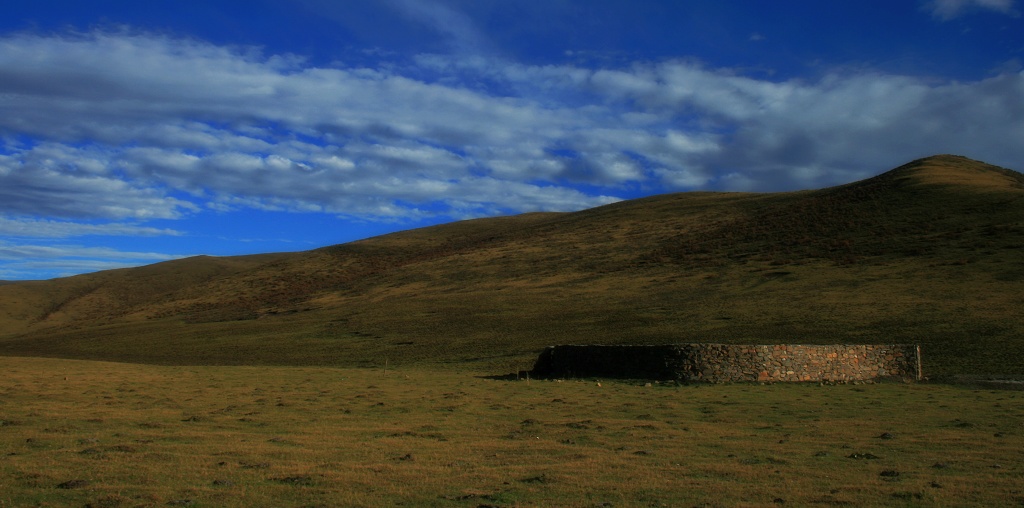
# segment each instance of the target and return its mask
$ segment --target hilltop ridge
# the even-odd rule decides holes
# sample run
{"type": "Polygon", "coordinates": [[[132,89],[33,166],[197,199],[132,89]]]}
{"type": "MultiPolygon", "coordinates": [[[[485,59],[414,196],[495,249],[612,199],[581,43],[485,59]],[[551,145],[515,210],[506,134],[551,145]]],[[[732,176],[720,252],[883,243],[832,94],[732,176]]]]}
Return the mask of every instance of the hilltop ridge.
{"type": "Polygon", "coordinates": [[[969,186],[976,190],[983,189],[995,191],[1006,191],[1012,189],[1024,189],[1024,174],[957,155],[944,154],[932,156],[916,160],[882,174],[880,178],[899,179],[906,179],[915,184],[922,185],[942,185],[969,186]]]}
{"type": "Polygon", "coordinates": [[[1019,295],[1024,293],[1024,175],[959,156],[941,155],[913,161],[869,179],[826,189],[770,194],[684,193],[653,196],[571,213],[540,213],[472,220],[412,230],[304,252],[221,258],[199,257],[47,281],[0,284],[0,354],[76,357],[159,363],[371,365],[385,356],[401,362],[479,365],[526,363],[545,345],[559,343],[658,343],[711,341],[741,343],[921,342],[938,373],[1024,371],[1024,324],[1016,317],[1019,295]]]}

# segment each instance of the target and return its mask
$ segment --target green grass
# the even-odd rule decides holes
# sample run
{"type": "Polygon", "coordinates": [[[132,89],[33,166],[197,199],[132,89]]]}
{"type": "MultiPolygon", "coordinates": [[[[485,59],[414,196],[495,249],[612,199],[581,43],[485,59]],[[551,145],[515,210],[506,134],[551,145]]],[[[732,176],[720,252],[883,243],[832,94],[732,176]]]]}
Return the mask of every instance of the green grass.
{"type": "Polygon", "coordinates": [[[983,390],[948,385],[894,384],[823,386],[801,384],[682,386],[588,380],[558,382],[492,379],[471,373],[390,365],[390,370],[298,367],[174,367],[26,358],[0,358],[0,506],[584,506],[769,506],[784,503],[788,506],[1011,506],[1024,503],[1024,392],[983,390]]]}

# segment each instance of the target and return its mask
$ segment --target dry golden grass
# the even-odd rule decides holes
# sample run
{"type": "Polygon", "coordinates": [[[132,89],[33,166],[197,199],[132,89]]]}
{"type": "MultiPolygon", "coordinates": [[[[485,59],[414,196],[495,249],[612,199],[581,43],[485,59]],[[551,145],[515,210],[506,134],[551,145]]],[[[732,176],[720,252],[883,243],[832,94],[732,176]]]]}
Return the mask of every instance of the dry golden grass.
{"type": "Polygon", "coordinates": [[[864,506],[1006,506],[1024,503],[1024,392],[981,390],[943,385],[886,384],[853,386],[780,385],[652,386],[629,382],[499,380],[436,369],[349,369],[294,367],[164,367],[97,362],[0,357],[0,503],[0,507],[41,506],[616,506],[864,506]]]}
{"type": "Polygon", "coordinates": [[[427,366],[457,366],[499,373],[528,368],[543,346],[562,343],[659,344],[679,342],[774,343],[920,343],[923,349],[925,374],[937,379],[966,374],[1024,376],[1024,325],[1019,310],[1024,281],[1024,175],[953,155],[921,159],[871,179],[828,189],[777,194],[687,193],[651,197],[567,214],[536,214],[459,222],[300,253],[237,258],[199,258],[57,280],[0,285],[0,354],[95,359],[166,364],[371,366],[386,358],[427,366]]]}

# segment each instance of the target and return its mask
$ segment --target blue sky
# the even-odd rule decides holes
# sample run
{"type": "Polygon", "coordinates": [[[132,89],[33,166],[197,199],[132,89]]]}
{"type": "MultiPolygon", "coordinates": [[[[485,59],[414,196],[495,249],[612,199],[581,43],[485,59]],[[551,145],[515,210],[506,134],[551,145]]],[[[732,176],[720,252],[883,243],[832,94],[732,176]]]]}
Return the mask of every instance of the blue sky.
{"type": "Polygon", "coordinates": [[[305,250],[399,230],[470,218],[536,211],[572,211],[651,194],[693,190],[769,192],[829,186],[862,179],[922,156],[949,152],[1020,170],[1024,159],[1024,7],[1019,0],[778,1],[438,0],[57,1],[5,2],[0,20],[0,280],[43,279],[203,254],[222,255],[305,250]]]}

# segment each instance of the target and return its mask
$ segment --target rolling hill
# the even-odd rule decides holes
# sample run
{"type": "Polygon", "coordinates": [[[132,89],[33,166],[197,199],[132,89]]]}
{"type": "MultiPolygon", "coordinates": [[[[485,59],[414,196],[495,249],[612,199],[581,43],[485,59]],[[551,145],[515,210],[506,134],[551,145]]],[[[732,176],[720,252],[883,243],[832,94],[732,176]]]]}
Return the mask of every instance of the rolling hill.
{"type": "Polygon", "coordinates": [[[221,258],[199,257],[59,279],[0,284],[0,355],[50,356],[168,364],[252,364],[370,366],[391,362],[504,372],[528,367],[543,346],[564,343],[660,343],[685,342],[768,343],[916,342],[923,346],[926,375],[1024,375],[1024,324],[1019,309],[1024,289],[1024,174],[958,156],[942,155],[914,161],[870,179],[827,189],[782,193],[683,193],[654,196],[572,213],[539,213],[466,221],[402,232],[306,252],[221,258]]]}

